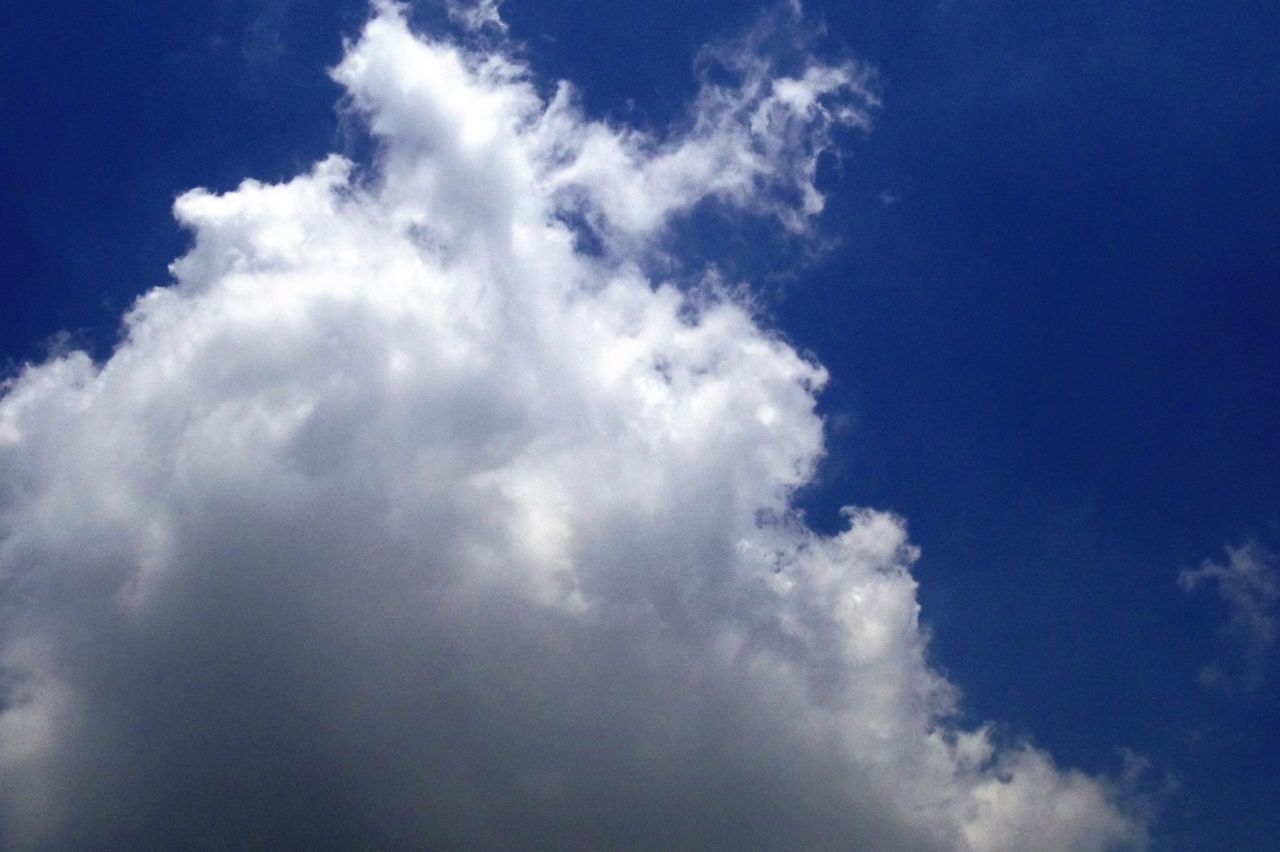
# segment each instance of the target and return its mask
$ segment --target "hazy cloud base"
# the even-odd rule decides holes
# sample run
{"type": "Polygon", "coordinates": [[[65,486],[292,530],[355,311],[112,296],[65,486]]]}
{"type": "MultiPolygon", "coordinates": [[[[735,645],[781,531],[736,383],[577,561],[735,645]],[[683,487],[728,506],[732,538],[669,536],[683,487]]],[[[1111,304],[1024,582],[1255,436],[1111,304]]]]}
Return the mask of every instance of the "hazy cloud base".
{"type": "Polygon", "coordinates": [[[566,85],[544,100],[516,60],[412,34],[398,9],[383,3],[333,73],[382,147],[375,171],[359,180],[338,156],[279,186],[248,181],[225,196],[192,190],[175,205],[196,244],[173,268],[174,284],[143,296],[127,317],[127,337],[104,365],[76,352],[25,369],[0,399],[0,846],[23,848],[302,846],[636,848],[1095,849],[1145,845],[1145,829],[1111,783],[1059,768],[1032,746],[996,747],[988,731],[957,728],[955,690],[927,665],[903,522],[885,513],[850,509],[847,531],[832,538],[811,533],[788,507],[823,451],[814,397],[826,377],[714,285],[681,291],[644,276],[664,226],[704,201],[770,215],[797,233],[823,205],[812,176],[834,125],[863,125],[872,98],[857,67],[817,62],[783,75],[760,51],[758,33],[708,54],[718,64],[681,126],[662,138],[585,119],[566,85]]]}

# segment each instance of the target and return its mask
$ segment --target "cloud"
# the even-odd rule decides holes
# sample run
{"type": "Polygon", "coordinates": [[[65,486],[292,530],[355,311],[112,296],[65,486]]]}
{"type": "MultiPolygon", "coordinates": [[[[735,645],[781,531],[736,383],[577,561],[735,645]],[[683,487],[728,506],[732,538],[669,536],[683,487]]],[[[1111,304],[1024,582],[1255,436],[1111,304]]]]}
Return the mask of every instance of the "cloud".
{"type": "Polygon", "coordinates": [[[491,27],[501,32],[506,32],[507,26],[500,13],[501,0],[446,0],[446,10],[450,18],[472,31],[478,31],[491,27]]]}
{"type": "Polygon", "coordinates": [[[398,7],[383,2],[333,73],[381,146],[369,173],[333,156],[286,183],[183,194],[174,212],[195,237],[168,286],[144,294],[126,317],[124,339],[104,364],[72,351],[24,369],[0,400],[0,841],[7,848],[223,848],[229,846],[992,849],[1142,847],[1146,831],[1115,783],[1057,767],[1045,752],[957,724],[957,690],[928,666],[904,522],[891,514],[850,508],[843,533],[814,534],[789,505],[824,450],[815,396],[827,377],[714,284],[678,289],[644,275],[664,233],[701,203],[775,216],[794,232],[822,208],[812,166],[836,123],[862,124],[871,98],[856,67],[808,59],[794,74],[773,67],[752,38],[718,51],[731,83],[706,81],[684,125],[660,136],[587,119],[565,85],[544,100],[529,70],[511,58],[413,34],[398,7]]]}
{"type": "Polygon", "coordinates": [[[1280,580],[1274,566],[1274,559],[1254,542],[1248,542],[1239,548],[1227,547],[1228,562],[1224,565],[1207,560],[1199,569],[1182,569],[1177,578],[1178,586],[1190,594],[1202,585],[1214,585],[1220,599],[1227,604],[1230,613],[1221,633],[1227,641],[1238,649],[1240,659],[1230,663],[1219,660],[1208,663],[1199,672],[1199,681],[1206,687],[1252,691],[1263,684],[1276,636],[1276,610],[1280,597],[1280,580]]]}

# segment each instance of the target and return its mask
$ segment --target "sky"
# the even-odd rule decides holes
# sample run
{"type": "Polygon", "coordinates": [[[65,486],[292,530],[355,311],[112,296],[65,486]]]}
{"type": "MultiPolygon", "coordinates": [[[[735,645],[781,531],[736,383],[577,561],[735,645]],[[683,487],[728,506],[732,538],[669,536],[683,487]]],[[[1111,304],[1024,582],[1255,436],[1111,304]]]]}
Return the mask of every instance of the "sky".
{"type": "Polygon", "coordinates": [[[250,845],[954,849],[1264,848],[1279,831],[1276,640],[1280,538],[1280,260],[1268,239],[1280,224],[1280,78],[1275,4],[949,2],[614,4],[545,0],[404,7],[298,0],[155,4],[53,0],[0,11],[0,353],[8,382],[0,406],[0,842],[15,849],[250,845]]]}

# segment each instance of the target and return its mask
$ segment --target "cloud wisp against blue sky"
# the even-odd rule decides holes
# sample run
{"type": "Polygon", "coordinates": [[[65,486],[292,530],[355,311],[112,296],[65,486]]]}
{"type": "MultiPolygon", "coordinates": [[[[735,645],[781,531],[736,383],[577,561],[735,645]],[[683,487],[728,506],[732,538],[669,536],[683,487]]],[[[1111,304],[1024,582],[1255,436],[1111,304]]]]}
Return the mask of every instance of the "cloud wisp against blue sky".
{"type": "Polygon", "coordinates": [[[1207,560],[1199,568],[1182,570],[1177,577],[1178,586],[1190,594],[1202,587],[1212,587],[1229,610],[1222,632],[1238,662],[1213,661],[1206,664],[1197,675],[1204,686],[1212,688],[1255,690],[1264,683],[1276,637],[1277,605],[1280,601],[1280,580],[1274,566],[1274,559],[1255,543],[1250,542],[1238,547],[1228,547],[1226,565],[1207,560]]]}

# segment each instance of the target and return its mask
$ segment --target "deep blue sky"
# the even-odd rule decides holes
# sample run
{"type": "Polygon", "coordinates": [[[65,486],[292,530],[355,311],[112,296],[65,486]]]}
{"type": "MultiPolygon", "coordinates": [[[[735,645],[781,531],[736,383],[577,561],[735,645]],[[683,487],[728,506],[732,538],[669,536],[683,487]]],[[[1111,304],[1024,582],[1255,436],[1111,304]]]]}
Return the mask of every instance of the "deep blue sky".
{"type": "MultiPolygon", "coordinates": [[[[820,227],[836,244],[796,273],[793,256],[762,251],[749,234],[718,234],[721,263],[763,285],[779,328],[829,367],[830,460],[804,502],[815,526],[830,527],[845,502],[889,508],[904,514],[925,554],[917,570],[936,663],[964,689],[974,719],[998,719],[1050,749],[1064,764],[1115,770],[1121,745],[1151,758],[1153,784],[1175,775],[1180,789],[1166,801],[1156,836],[1165,848],[1264,848],[1280,835],[1280,688],[1274,675],[1256,692],[1231,696],[1199,688],[1194,673],[1212,655],[1224,611],[1209,592],[1188,597],[1175,586],[1176,573],[1250,537],[1280,549],[1280,252],[1280,41],[1280,6],[1272,2],[867,2],[806,5],[830,29],[826,49],[851,52],[877,67],[884,101],[870,136],[848,138],[847,158],[822,164],[831,203],[820,227]]],[[[144,289],[166,281],[166,265],[185,245],[168,212],[174,195],[196,184],[226,190],[248,175],[269,181],[292,175],[331,149],[360,155],[364,143],[334,112],[338,91],[323,73],[366,16],[361,0],[214,0],[196,3],[55,1],[5,5],[0,18],[0,354],[10,367],[40,354],[61,328],[101,355],[110,350],[121,311],[144,289]]],[[[736,2],[510,0],[504,14],[539,74],[575,80],[590,111],[657,126],[676,115],[693,87],[692,57],[699,44],[748,24],[756,9],[736,2]]]]}

